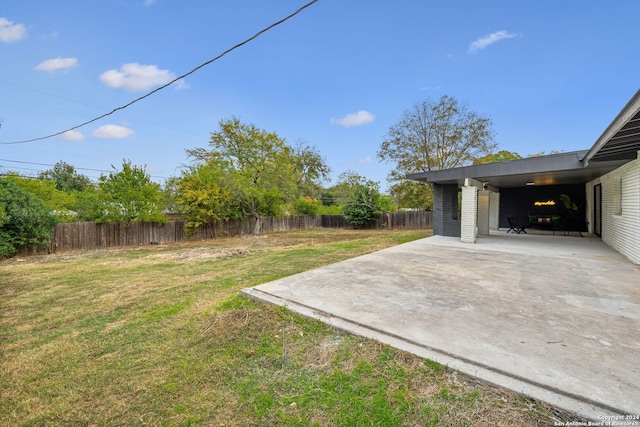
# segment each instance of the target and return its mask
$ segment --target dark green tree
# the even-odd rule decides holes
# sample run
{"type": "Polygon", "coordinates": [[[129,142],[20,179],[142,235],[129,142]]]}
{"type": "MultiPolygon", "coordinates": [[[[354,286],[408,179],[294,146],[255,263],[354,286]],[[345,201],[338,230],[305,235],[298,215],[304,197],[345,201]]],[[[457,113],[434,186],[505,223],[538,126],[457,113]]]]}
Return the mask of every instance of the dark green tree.
{"type": "Polygon", "coordinates": [[[56,218],[52,213],[52,209],[46,206],[43,201],[20,187],[9,179],[0,179],[0,258],[14,256],[20,248],[26,245],[34,244],[45,248],[51,241],[53,228],[56,223],[56,218]]]}
{"type": "Polygon", "coordinates": [[[166,222],[166,217],[163,211],[165,207],[161,186],[151,180],[144,167],[137,166],[125,160],[120,171],[112,166],[115,171],[106,176],[102,175],[99,179],[98,187],[99,215],[96,219],[97,223],[114,222],[151,222],[162,223],[166,222]]]}
{"type": "Polygon", "coordinates": [[[41,200],[47,207],[51,208],[54,214],[60,222],[74,222],[78,220],[78,216],[76,211],[77,197],[77,192],[75,191],[71,194],[57,189],[55,184],[52,180],[42,179],[28,178],[15,175],[9,175],[6,179],[10,180],[24,190],[41,200]]]}
{"type": "Polygon", "coordinates": [[[104,213],[102,209],[102,203],[99,197],[99,192],[97,186],[89,185],[81,192],[74,193],[76,201],[74,207],[74,209],[77,214],[77,221],[98,221],[104,213]]]}
{"type": "Polygon", "coordinates": [[[382,194],[379,190],[379,184],[373,181],[367,179],[352,171],[347,171],[340,175],[338,184],[334,187],[340,204],[343,205],[343,214],[349,223],[358,226],[365,225],[375,220],[383,213],[387,214],[387,226],[392,227],[390,214],[393,209],[393,203],[390,197],[382,194]]]}
{"type": "Polygon", "coordinates": [[[55,182],[56,188],[61,191],[68,193],[75,191],[80,192],[84,191],[91,183],[90,179],[86,176],[78,173],[73,166],[68,164],[64,160],[56,163],[53,168],[40,173],[38,177],[41,179],[46,179],[55,182]]]}

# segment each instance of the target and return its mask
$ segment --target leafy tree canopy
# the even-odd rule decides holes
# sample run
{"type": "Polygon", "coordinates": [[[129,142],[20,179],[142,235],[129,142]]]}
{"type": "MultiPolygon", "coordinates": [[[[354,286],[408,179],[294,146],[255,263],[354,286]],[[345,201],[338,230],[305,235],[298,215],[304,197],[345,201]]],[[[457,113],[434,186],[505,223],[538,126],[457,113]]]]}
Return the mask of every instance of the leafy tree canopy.
{"type": "Polygon", "coordinates": [[[502,150],[495,153],[491,153],[473,160],[473,164],[475,165],[491,163],[508,161],[520,159],[523,157],[516,152],[511,152],[506,150],[502,150]]]}
{"type": "Polygon", "coordinates": [[[23,189],[10,179],[0,179],[0,258],[13,256],[23,245],[34,244],[43,247],[50,243],[52,236],[52,231],[57,219],[52,214],[52,209],[46,206],[44,202],[29,192],[23,189]]]}
{"type": "Polygon", "coordinates": [[[330,180],[329,175],[331,171],[326,162],[326,160],[315,147],[309,146],[299,140],[292,149],[292,160],[296,168],[296,172],[295,176],[296,180],[297,193],[299,197],[305,197],[318,198],[322,192],[322,183],[330,180]]]}
{"type": "Polygon", "coordinates": [[[187,230],[189,234],[195,233],[198,227],[204,224],[210,224],[216,221],[240,217],[242,213],[234,203],[230,187],[225,185],[225,177],[226,171],[218,167],[215,163],[215,159],[211,159],[207,162],[193,165],[176,180],[176,194],[175,201],[178,208],[187,221],[187,230]]]}
{"type": "Polygon", "coordinates": [[[55,182],[45,179],[27,178],[9,174],[6,179],[11,181],[24,190],[41,200],[45,205],[51,209],[61,222],[70,222],[77,221],[76,205],[77,201],[76,193],[70,194],[57,189],[55,182]]]}
{"type": "Polygon", "coordinates": [[[420,200],[425,203],[421,208],[430,207],[431,191],[423,184],[405,184],[407,174],[451,168],[468,165],[475,159],[493,152],[497,146],[494,142],[494,134],[491,120],[487,117],[470,110],[468,106],[449,96],[445,95],[437,101],[427,100],[414,104],[412,108],[404,111],[400,120],[391,126],[377,154],[381,160],[394,163],[395,167],[388,176],[394,198],[400,203],[416,206],[420,200]]]}
{"type": "Polygon", "coordinates": [[[317,215],[319,214],[322,203],[319,199],[315,199],[310,197],[301,197],[293,202],[293,209],[295,214],[302,215],[317,215]]]}
{"type": "Polygon", "coordinates": [[[45,179],[53,181],[57,189],[64,192],[69,193],[74,191],[81,192],[91,185],[91,181],[87,176],[77,173],[74,167],[62,161],[60,161],[51,169],[40,173],[38,177],[41,179],[45,179]]]}
{"type": "Polygon", "coordinates": [[[98,195],[99,209],[97,223],[112,222],[152,222],[163,223],[167,221],[163,211],[165,207],[163,195],[159,184],[152,182],[144,167],[137,166],[125,160],[120,171],[113,166],[114,172],[100,176],[98,185],[99,189],[98,195]]]}
{"type": "Polygon", "coordinates": [[[420,209],[431,209],[433,206],[433,189],[431,185],[411,180],[402,180],[392,184],[389,190],[390,194],[397,206],[401,208],[420,209]]]}
{"type": "Polygon", "coordinates": [[[391,126],[378,154],[380,160],[395,162],[396,168],[392,177],[404,179],[405,174],[452,168],[467,165],[476,158],[491,153],[496,147],[493,141],[492,123],[489,118],[472,111],[464,104],[452,97],[444,95],[438,102],[426,100],[405,111],[399,121],[391,126]]]}
{"type": "Polygon", "coordinates": [[[527,155],[528,158],[545,156],[548,155],[558,154],[562,152],[558,150],[553,150],[548,153],[547,153],[543,151],[536,153],[532,153],[527,155]]]}
{"type": "Polygon", "coordinates": [[[178,196],[179,198],[179,185],[180,177],[173,176],[166,179],[162,187],[162,191],[167,211],[172,213],[176,213],[180,211],[177,201],[178,196]]]}
{"type": "Polygon", "coordinates": [[[292,161],[292,151],[277,134],[260,129],[251,124],[245,124],[235,117],[230,120],[221,120],[219,131],[212,133],[210,144],[213,148],[211,154],[218,166],[226,171],[227,183],[230,192],[240,208],[244,216],[255,218],[254,234],[259,234],[263,216],[281,215],[281,209],[286,200],[296,195],[296,166],[292,161]]]}
{"type": "Polygon", "coordinates": [[[391,212],[393,209],[393,203],[390,197],[382,194],[380,192],[378,183],[367,179],[352,171],[343,172],[339,177],[339,182],[334,188],[337,199],[343,207],[343,214],[349,223],[360,226],[376,220],[383,212],[391,212]]]}
{"type": "Polygon", "coordinates": [[[97,221],[104,213],[101,207],[102,203],[99,198],[99,190],[91,184],[81,192],[75,192],[73,193],[76,199],[74,210],[77,215],[77,221],[97,221]]]}
{"type": "MultiPolygon", "coordinates": [[[[299,197],[311,196],[319,191],[321,180],[328,176],[329,169],[321,155],[313,148],[300,143],[295,147],[291,147],[275,133],[262,130],[251,124],[245,124],[235,117],[228,120],[221,120],[217,131],[213,132],[210,141],[211,151],[200,148],[186,151],[196,162],[218,170],[216,177],[217,186],[230,196],[232,206],[240,211],[244,217],[255,219],[254,234],[259,234],[264,216],[277,216],[281,214],[286,203],[291,202],[299,197]]],[[[226,215],[233,214],[227,211],[226,215]]]]}

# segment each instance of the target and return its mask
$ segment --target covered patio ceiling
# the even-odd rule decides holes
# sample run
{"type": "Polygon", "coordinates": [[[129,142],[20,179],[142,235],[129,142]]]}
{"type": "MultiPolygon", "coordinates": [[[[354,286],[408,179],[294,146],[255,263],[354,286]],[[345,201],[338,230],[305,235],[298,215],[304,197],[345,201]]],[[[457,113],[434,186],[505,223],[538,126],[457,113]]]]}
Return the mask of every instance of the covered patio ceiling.
{"type": "Polygon", "coordinates": [[[566,153],[535,157],[511,161],[470,166],[425,172],[407,175],[407,179],[430,183],[463,185],[466,178],[471,178],[497,188],[511,188],[532,185],[583,184],[607,173],[636,158],[640,147],[640,89],[627,104],[596,142],[591,149],[566,153]]]}
{"type": "Polygon", "coordinates": [[[462,187],[466,178],[471,178],[495,187],[504,188],[523,187],[529,185],[539,185],[580,184],[588,182],[615,169],[629,160],[619,160],[594,162],[585,167],[582,159],[588,150],[580,151],[528,158],[505,162],[476,165],[409,175],[408,179],[440,184],[457,184],[462,187]]]}

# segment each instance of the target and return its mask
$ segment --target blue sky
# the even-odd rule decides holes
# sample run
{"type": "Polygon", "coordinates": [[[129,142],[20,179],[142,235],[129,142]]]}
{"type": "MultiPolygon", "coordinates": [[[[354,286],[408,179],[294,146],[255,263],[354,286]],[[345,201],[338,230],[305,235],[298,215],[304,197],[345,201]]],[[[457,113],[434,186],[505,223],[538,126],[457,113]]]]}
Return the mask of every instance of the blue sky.
{"type": "MultiPolygon", "coordinates": [[[[121,111],[66,135],[29,143],[0,145],[0,169],[32,174],[49,167],[16,162],[52,164],[62,160],[79,168],[109,170],[126,159],[146,167],[156,181],[179,173],[187,161],[185,149],[208,146],[210,133],[218,128],[218,121],[234,117],[280,135],[292,144],[300,140],[316,147],[325,157],[335,176],[349,169],[386,186],[386,176],[393,165],[378,162],[376,154],[390,126],[414,103],[449,95],[467,103],[469,108],[492,118],[498,147],[524,155],[555,150],[571,151],[590,147],[640,86],[640,56],[638,52],[640,1],[440,1],[320,0],[295,17],[173,85],[121,111]]],[[[32,0],[4,2],[0,15],[0,143],[36,138],[68,129],[119,107],[205,62],[308,3],[304,0],[177,1],[173,0],[32,0]]],[[[84,173],[95,180],[101,173],[82,169],[84,173]]]]}

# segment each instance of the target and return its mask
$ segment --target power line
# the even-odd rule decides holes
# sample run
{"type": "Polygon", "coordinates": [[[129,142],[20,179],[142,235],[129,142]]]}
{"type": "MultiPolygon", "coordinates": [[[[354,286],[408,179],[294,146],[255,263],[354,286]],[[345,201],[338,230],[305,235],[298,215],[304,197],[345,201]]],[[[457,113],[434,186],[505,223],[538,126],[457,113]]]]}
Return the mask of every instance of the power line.
{"type": "MultiPolygon", "coordinates": [[[[56,167],[56,164],[49,164],[32,162],[24,161],[20,161],[5,159],[0,159],[0,161],[16,163],[31,165],[56,167]]],[[[74,169],[77,170],[89,171],[105,173],[111,173],[114,171],[87,168],[77,167],[74,166],[74,169]]],[[[153,178],[168,179],[168,177],[160,176],[154,176],[148,175],[153,178]]],[[[27,168],[22,168],[14,167],[20,169],[29,169],[27,168]]],[[[31,170],[36,170],[35,168],[31,170]]]]}
{"type": "Polygon", "coordinates": [[[11,173],[8,173],[0,172],[0,177],[8,178],[15,177],[26,179],[41,180],[41,178],[27,175],[23,175],[11,173]]]}
{"type": "Polygon", "coordinates": [[[312,0],[291,14],[263,29],[244,41],[233,46],[217,56],[205,62],[186,73],[132,101],[122,106],[116,108],[109,112],[90,120],[65,130],[45,136],[21,141],[1,142],[0,143],[5,145],[14,144],[19,144],[33,142],[50,138],[64,134],[66,132],[74,130],[99,120],[113,114],[130,106],[173,84],[178,81],[194,73],[200,69],[221,58],[236,49],[252,41],[266,32],[292,18],[319,0],[312,0]]]}
{"type": "MultiPolygon", "coordinates": [[[[32,171],[39,172],[41,172],[41,169],[28,168],[22,167],[12,166],[11,169],[12,171],[16,169],[32,171]]],[[[2,165],[0,165],[0,168],[6,168],[2,165]]]]}
{"type": "Polygon", "coordinates": [[[79,101],[78,101],[58,95],[37,89],[28,87],[20,84],[14,83],[1,79],[0,78],[0,82],[17,87],[53,97],[72,102],[82,105],[90,107],[101,110],[106,110],[106,108],[96,106],[79,101]]]}
{"type": "MultiPolygon", "coordinates": [[[[19,84],[0,79],[0,83],[1,83],[42,94],[70,102],[104,111],[108,111],[108,108],[93,105],[62,96],[37,89],[32,88],[19,84]]],[[[187,131],[183,129],[179,129],[169,126],[164,123],[158,123],[154,121],[130,115],[125,115],[125,117],[130,117],[138,121],[142,121],[178,132],[198,137],[203,136],[192,132],[187,131]]],[[[30,101],[39,105],[46,105],[34,101],[30,101]]],[[[66,111],[57,107],[47,106],[53,108],[58,108],[59,110],[66,111]]],[[[0,128],[2,123],[2,117],[0,117],[0,128]]]]}
{"type": "MultiPolygon", "coordinates": [[[[43,166],[49,166],[54,167],[57,165],[53,164],[37,163],[35,162],[21,161],[5,159],[0,159],[0,161],[25,164],[43,166]]],[[[109,173],[113,171],[85,168],[77,167],[74,166],[74,169],[78,170],[82,170],[98,172],[100,172],[109,173]]]]}

